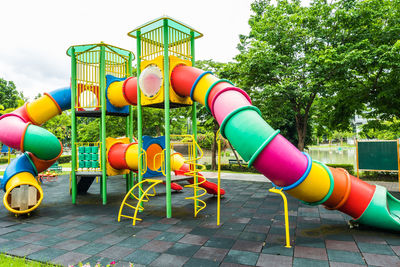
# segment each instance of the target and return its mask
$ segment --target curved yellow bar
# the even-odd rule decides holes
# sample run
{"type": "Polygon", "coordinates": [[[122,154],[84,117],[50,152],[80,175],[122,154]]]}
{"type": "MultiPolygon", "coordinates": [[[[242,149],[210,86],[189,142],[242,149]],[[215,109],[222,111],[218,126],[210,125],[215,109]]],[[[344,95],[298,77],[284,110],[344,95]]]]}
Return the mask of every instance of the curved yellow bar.
{"type": "Polygon", "coordinates": [[[123,107],[129,104],[125,98],[123,94],[123,89],[122,91],[124,81],[120,81],[118,82],[114,82],[109,85],[107,92],[107,97],[111,104],[117,107],[123,107]]]}
{"type": "Polygon", "coordinates": [[[194,100],[200,103],[204,106],[205,106],[205,98],[208,90],[210,86],[219,80],[218,78],[211,74],[207,74],[203,76],[197,84],[194,91],[193,96],[194,100]]]}
{"type": "Polygon", "coordinates": [[[330,183],[331,183],[329,175],[323,166],[316,162],[313,162],[310,172],[306,179],[302,183],[293,189],[286,191],[291,195],[306,202],[317,202],[321,200],[328,194],[330,187],[330,183]]]}
{"type": "Polygon", "coordinates": [[[43,191],[41,187],[38,182],[32,174],[28,172],[21,172],[12,177],[7,183],[6,188],[6,192],[3,199],[4,206],[11,212],[17,214],[21,214],[28,213],[35,209],[39,206],[42,201],[43,197],[43,191]]]}
{"type": "Polygon", "coordinates": [[[130,170],[138,170],[138,144],[136,143],[129,146],[126,152],[125,157],[126,162],[130,170]]]}
{"type": "Polygon", "coordinates": [[[40,125],[57,115],[61,113],[61,112],[58,105],[49,95],[46,94],[30,103],[27,104],[27,111],[28,115],[32,122],[33,123],[37,125],[40,125]]]}
{"type": "Polygon", "coordinates": [[[182,167],[185,162],[185,160],[183,156],[180,153],[176,152],[171,155],[171,170],[173,171],[178,170],[182,167]]]}

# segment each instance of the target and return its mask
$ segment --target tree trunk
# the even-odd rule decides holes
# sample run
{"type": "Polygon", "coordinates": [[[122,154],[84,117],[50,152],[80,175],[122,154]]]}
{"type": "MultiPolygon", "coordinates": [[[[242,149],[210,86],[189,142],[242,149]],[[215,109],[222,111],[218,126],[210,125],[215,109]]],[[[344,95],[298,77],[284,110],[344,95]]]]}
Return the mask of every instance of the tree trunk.
{"type": "Polygon", "coordinates": [[[228,140],[228,142],[233,153],[239,166],[242,167],[242,166],[239,159],[237,154],[235,150],[232,146],[230,142],[228,140]]]}
{"type": "Polygon", "coordinates": [[[211,170],[217,170],[217,162],[216,158],[217,152],[217,141],[216,141],[218,129],[219,127],[217,126],[219,125],[214,122],[213,133],[213,137],[212,149],[211,166],[211,170]]]}
{"type": "Polygon", "coordinates": [[[297,146],[300,151],[304,151],[305,143],[307,128],[307,115],[296,114],[295,119],[296,117],[296,126],[298,137],[298,142],[297,146]]]}

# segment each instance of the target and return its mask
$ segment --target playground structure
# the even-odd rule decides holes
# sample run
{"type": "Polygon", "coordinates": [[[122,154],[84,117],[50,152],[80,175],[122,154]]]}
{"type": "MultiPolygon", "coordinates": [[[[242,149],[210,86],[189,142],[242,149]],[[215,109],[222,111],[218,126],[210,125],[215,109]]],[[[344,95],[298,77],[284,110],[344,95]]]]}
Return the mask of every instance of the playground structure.
{"type": "MultiPolygon", "coordinates": [[[[59,141],[47,131],[37,126],[66,109],[72,104],[72,144],[76,143],[76,116],[101,116],[101,133],[98,147],[100,160],[98,172],[92,175],[102,175],[101,183],[103,203],[106,203],[107,154],[117,154],[116,158],[107,161],[115,171],[138,168],[138,198],[144,200],[152,188],[161,181],[157,179],[149,179],[150,187],[146,190],[142,190],[144,162],[156,162],[158,156],[165,176],[166,190],[166,216],[171,218],[171,170],[177,169],[175,162],[183,163],[179,169],[190,176],[195,186],[194,192],[195,214],[201,209],[197,196],[197,187],[204,184],[198,171],[196,148],[191,162],[185,162],[170,150],[169,108],[192,105],[193,137],[196,141],[196,102],[205,106],[218,122],[222,136],[228,139],[243,159],[271,180],[275,189],[284,191],[310,205],[323,205],[329,209],[336,209],[353,217],[356,222],[396,231],[400,231],[400,201],[389,194],[386,188],[376,185],[371,185],[349,174],[346,170],[329,168],[324,164],[311,159],[309,155],[300,151],[262,119],[261,113],[257,107],[253,106],[247,93],[226,80],[219,79],[211,73],[194,68],[194,39],[203,36],[188,26],[165,16],[140,26],[127,35],[137,39],[137,79],[129,76],[133,54],[105,44],[71,47],[68,51],[72,62],[71,88],[54,91],[31,103],[26,104],[12,113],[0,117],[0,141],[16,149],[27,152],[9,165],[0,185],[6,190],[4,201],[7,209],[22,213],[35,209],[40,203],[43,193],[34,176],[53,164],[62,152],[59,141]],[[146,160],[142,133],[142,105],[165,109],[165,147],[153,157],[152,161],[146,160]],[[127,141],[114,143],[107,151],[105,125],[105,115],[127,116],[127,141]],[[138,121],[138,132],[137,143],[133,143],[131,105],[137,105],[138,121]],[[84,77],[96,69],[97,74],[92,82],[80,80],[78,63],[85,61],[86,71],[81,72],[84,77]],[[13,208],[11,192],[18,189],[17,197],[28,196],[19,204],[25,208],[22,212],[13,208]],[[124,54],[125,61],[118,62],[119,67],[114,67],[115,60],[106,60],[106,52],[109,48],[111,54],[124,54]],[[84,55],[88,58],[82,61],[79,57],[84,55]],[[108,72],[114,75],[105,77],[108,72]],[[124,71],[115,72],[118,68],[124,71]]],[[[72,199],[76,204],[76,176],[88,174],[76,172],[76,146],[73,145],[72,199]]],[[[139,204],[135,209],[135,214],[143,208],[139,204]]]]}

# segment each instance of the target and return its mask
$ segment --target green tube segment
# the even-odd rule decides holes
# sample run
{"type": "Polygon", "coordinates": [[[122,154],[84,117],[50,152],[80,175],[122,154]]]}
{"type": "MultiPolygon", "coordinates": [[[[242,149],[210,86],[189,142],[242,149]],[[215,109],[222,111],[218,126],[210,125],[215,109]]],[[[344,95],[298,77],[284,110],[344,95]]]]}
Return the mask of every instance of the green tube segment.
{"type": "Polygon", "coordinates": [[[46,130],[42,128],[32,124],[27,127],[25,134],[23,143],[23,147],[24,151],[29,151],[31,152],[40,159],[44,160],[48,160],[55,159],[60,153],[62,148],[60,143],[58,139],[53,134],[46,130]]]}
{"type": "Polygon", "coordinates": [[[245,161],[249,161],[258,150],[271,135],[275,134],[275,130],[266,122],[262,119],[260,110],[254,106],[245,106],[232,111],[224,120],[221,125],[221,134],[230,141],[232,145],[238,152],[245,161]],[[243,125],[245,121],[246,125],[243,125]]]}
{"type": "Polygon", "coordinates": [[[400,201],[394,197],[388,192],[386,188],[378,185],[376,185],[376,189],[372,199],[366,209],[363,213],[355,222],[365,224],[371,226],[392,230],[400,231],[400,201]]]}

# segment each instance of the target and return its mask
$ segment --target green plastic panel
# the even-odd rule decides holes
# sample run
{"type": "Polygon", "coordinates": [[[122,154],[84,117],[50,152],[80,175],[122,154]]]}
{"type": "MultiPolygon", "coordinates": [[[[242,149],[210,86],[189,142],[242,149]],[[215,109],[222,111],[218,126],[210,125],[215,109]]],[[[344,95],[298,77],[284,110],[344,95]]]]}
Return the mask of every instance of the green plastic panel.
{"type": "Polygon", "coordinates": [[[399,166],[398,167],[397,142],[395,141],[379,141],[375,142],[371,141],[366,142],[358,141],[358,153],[359,169],[364,170],[390,170],[397,171],[399,166]]]}

